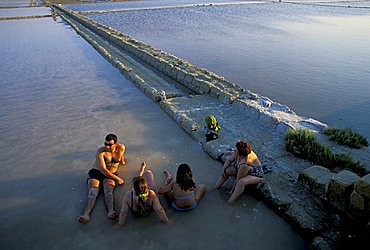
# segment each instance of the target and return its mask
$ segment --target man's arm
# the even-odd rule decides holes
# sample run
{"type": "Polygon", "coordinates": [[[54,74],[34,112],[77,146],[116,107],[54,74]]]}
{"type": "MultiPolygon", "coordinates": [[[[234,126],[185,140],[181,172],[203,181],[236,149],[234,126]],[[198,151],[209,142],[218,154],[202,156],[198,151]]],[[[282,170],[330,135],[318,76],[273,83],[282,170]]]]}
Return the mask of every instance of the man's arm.
{"type": "Polygon", "coordinates": [[[128,204],[130,196],[130,191],[127,191],[122,200],[121,208],[119,216],[119,224],[120,226],[124,225],[126,218],[128,214],[129,208],[128,204]]]}
{"type": "Polygon", "coordinates": [[[230,165],[236,158],[238,154],[237,153],[235,149],[233,153],[228,159],[226,159],[222,168],[222,171],[221,171],[224,178],[226,178],[226,170],[230,165]]]}
{"type": "Polygon", "coordinates": [[[163,208],[160,203],[158,198],[154,191],[151,190],[151,198],[153,202],[153,208],[156,213],[162,222],[168,223],[169,221],[167,216],[163,208]]]}
{"type": "Polygon", "coordinates": [[[119,177],[111,172],[106,168],[106,165],[104,159],[104,152],[98,152],[97,155],[97,160],[99,167],[99,168],[103,174],[107,176],[109,178],[114,180],[118,182],[119,185],[123,184],[123,180],[119,177]]]}
{"type": "Polygon", "coordinates": [[[119,151],[119,159],[121,159],[120,163],[122,164],[126,164],[124,156],[125,150],[125,146],[124,144],[120,144],[119,151]]]}

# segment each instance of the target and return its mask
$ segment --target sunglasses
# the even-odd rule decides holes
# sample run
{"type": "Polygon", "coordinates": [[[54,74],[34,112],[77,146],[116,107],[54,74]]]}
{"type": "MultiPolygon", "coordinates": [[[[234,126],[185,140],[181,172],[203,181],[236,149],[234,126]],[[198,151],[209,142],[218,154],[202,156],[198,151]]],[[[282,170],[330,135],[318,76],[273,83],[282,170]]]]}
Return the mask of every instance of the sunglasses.
{"type": "Polygon", "coordinates": [[[110,144],[106,142],[104,142],[104,145],[108,147],[109,146],[110,147],[114,145],[116,143],[110,144]]]}

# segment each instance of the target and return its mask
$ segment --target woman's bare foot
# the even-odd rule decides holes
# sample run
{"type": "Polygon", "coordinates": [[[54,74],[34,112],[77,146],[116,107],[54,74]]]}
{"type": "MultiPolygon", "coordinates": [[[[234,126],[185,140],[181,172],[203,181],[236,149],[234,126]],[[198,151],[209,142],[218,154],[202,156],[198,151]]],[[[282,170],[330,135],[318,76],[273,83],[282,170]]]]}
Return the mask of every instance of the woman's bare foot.
{"type": "Polygon", "coordinates": [[[167,185],[171,183],[172,179],[172,178],[171,174],[167,171],[165,170],[164,172],[166,180],[165,178],[165,185],[167,185]]]}
{"type": "Polygon", "coordinates": [[[112,220],[116,218],[117,216],[116,210],[115,212],[114,210],[109,212],[108,213],[108,218],[112,219],[112,220]]]}
{"type": "Polygon", "coordinates": [[[143,172],[144,172],[147,165],[146,166],[146,162],[142,162],[141,165],[140,171],[143,172]]]}
{"type": "Polygon", "coordinates": [[[89,221],[89,216],[87,215],[81,215],[80,217],[79,215],[78,222],[81,223],[88,223],[89,221]]]}

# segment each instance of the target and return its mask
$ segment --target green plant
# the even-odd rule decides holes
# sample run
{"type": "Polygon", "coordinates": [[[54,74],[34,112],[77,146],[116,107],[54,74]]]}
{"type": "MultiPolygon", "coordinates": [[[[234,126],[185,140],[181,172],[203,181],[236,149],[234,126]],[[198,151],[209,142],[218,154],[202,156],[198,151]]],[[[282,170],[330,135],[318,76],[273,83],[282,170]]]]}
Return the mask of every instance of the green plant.
{"type": "Polygon", "coordinates": [[[336,154],[332,152],[329,148],[318,143],[316,137],[315,133],[306,129],[301,130],[291,130],[285,135],[286,150],[292,153],[296,156],[301,158],[306,159],[314,163],[325,167],[329,169],[332,169],[337,167],[350,169],[351,170],[362,176],[362,175],[366,174],[365,166],[358,161],[354,162],[350,154],[336,154]]]}
{"type": "Polygon", "coordinates": [[[348,128],[343,129],[329,126],[324,129],[324,134],[328,136],[330,140],[334,141],[340,145],[346,145],[353,148],[357,148],[366,147],[368,146],[368,142],[365,137],[355,132],[348,128]]]}

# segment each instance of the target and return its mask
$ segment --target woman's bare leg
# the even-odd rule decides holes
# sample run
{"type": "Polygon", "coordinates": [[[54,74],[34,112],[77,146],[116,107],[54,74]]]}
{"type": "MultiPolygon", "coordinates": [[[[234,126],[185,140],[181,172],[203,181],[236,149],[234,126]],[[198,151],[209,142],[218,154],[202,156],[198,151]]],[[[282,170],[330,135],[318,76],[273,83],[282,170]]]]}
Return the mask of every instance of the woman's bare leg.
{"type": "Polygon", "coordinates": [[[199,203],[199,202],[204,195],[206,191],[205,185],[203,184],[198,184],[195,189],[194,192],[196,201],[199,203]]]}
{"type": "Polygon", "coordinates": [[[250,185],[257,184],[263,180],[263,178],[256,177],[254,176],[248,175],[244,177],[240,179],[239,179],[231,196],[228,201],[229,204],[233,204],[242,194],[243,193],[246,186],[250,185]]]}
{"type": "Polygon", "coordinates": [[[231,166],[229,166],[226,170],[226,171],[221,170],[220,176],[219,177],[214,187],[217,189],[219,188],[228,180],[229,176],[235,176],[237,171],[236,171],[235,167],[231,166]]]}
{"type": "MultiPolygon", "coordinates": [[[[165,178],[162,188],[163,187],[170,185],[173,179],[169,171],[165,170],[164,172],[165,178]]],[[[164,193],[163,194],[165,197],[169,206],[171,206],[171,205],[174,200],[173,193],[172,189],[171,191],[164,193]]]]}
{"type": "Polygon", "coordinates": [[[169,171],[165,170],[164,172],[165,176],[164,184],[162,185],[167,185],[171,183],[172,181],[172,177],[169,171]]]}
{"type": "Polygon", "coordinates": [[[155,184],[155,180],[153,172],[150,170],[145,170],[143,176],[146,180],[148,184],[149,189],[154,190],[157,194],[157,188],[155,184]]]}

